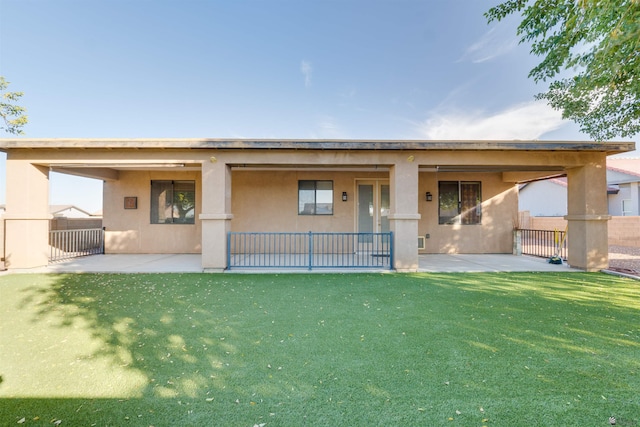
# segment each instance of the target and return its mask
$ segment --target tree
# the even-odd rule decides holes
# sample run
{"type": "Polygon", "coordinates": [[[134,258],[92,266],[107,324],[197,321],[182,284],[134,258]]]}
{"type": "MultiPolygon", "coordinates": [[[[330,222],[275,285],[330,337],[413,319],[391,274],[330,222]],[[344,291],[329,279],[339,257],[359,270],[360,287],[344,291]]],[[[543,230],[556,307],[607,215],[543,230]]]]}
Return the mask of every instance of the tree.
{"type": "Polygon", "coordinates": [[[608,140],[618,136],[627,137],[640,133],[640,0],[508,0],[490,9],[485,15],[489,22],[498,21],[513,13],[521,13],[522,19],[517,31],[521,43],[532,42],[531,53],[544,58],[528,75],[537,82],[558,78],[550,83],[548,91],[537,95],[536,99],[544,99],[554,108],[562,111],[564,117],[579,123],[581,129],[595,140],[608,140]]]}
{"type": "Polygon", "coordinates": [[[9,84],[4,77],[0,76],[0,92],[2,96],[0,100],[0,116],[5,124],[0,123],[0,129],[12,134],[22,134],[23,132],[21,128],[28,122],[28,118],[24,113],[26,109],[16,104],[23,95],[23,92],[12,92],[6,91],[9,84]]]}

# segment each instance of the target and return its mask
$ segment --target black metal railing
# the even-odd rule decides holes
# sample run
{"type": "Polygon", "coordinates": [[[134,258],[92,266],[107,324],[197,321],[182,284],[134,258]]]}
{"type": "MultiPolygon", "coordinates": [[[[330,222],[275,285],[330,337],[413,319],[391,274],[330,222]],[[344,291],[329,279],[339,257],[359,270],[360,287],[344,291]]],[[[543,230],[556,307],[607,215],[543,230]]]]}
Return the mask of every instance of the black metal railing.
{"type": "Polygon", "coordinates": [[[336,233],[314,232],[301,233],[295,232],[230,232],[228,236],[227,249],[227,269],[240,268],[302,268],[311,270],[315,268],[362,268],[393,269],[393,245],[392,233],[336,233]]]}
{"type": "Polygon", "coordinates": [[[104,253],[104,231],[101,227],[96,229],[60,230],[49,231],[49,238],[50,252],[49,261],[52,262],[59,261],[76,257],[104,253]]]}
{"type": "Polygon", "coordinates": [[[567,259],[568,245],[566,235],[566,231],[552,230],[542,230],[520,229],[521,237],[522,253],[528,255],[549,258],[557,256],[565,260],[567,259]]]}

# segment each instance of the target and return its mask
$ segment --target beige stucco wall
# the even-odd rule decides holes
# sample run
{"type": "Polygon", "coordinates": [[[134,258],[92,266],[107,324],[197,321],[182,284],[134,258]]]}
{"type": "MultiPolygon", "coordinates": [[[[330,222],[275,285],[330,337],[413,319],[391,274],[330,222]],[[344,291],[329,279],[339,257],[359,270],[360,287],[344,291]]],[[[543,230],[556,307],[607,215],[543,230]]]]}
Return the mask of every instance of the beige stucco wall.
{"type": "Polygon", "coordinates": [[[200,253],[201,247],[201,223],[198,219],[198,214],[201,210],[202,195],[200,172],[134,171],[120,171],[119,180],[105,182],[103,190],[103,225],[105,229],[105,253],[200,253]],[[151,180],[194,180],[196,184],[196,215],[195,224],[150,224],[150,204],[151,180]],[[124,197],[137,196],[137,209],[124,209],[124,197]]]}
{"type": "Polygon", "coordinates": [[[29,268],[45,266],[48,264],[49,249],[48,242],[48,233],[50,216],[48,201],[49,179],[49,169],[39,165],[35,165],[27,160],[15,160],[8,156],[7,167],[7,180],[5,224],[5,265],[9,268],[29,268]]]}
{"type": "MultiPolygon", "coordinates": [[[[236,170],[232,171],[232,218],[230,222],[232,231],[272,232],[356,232],[356,186],[359,181],[378,180],[388,183],[389,172],[346,172],[282,170],[236,170]],[[334,215],[298,215],[298,180],[332,180],[334,188],[334,215]],[[341,201],[341,193],[346,191],[349,199],[345,202],[341,201]]],[[[517,194],[513,184],[503,182],[499,173],[440,173],[424,172],[419,174],[418,213],[421,218],[418,222],[418,235],[430,235],[423,253],[511,253],[513,221],[517,214],[517,194]],[[438,180],[482,181],[483,212],[481,225],[438,225],[438,180]],[[424,195],[427,190],[433,194],[433,202],[425,202],[424,195]]],[[[201,213],[202,195],[200,172],[181,173],[168,171],[162,172],[145,171],[141,172],[121,172],[119,181],[106,182],[104,188],[104,225],[106,229],[106,253],[198,253],[201,249],[201,222],[198,218],[195,225],[169,224],[150,224],[150,181],[162,179],[173,180],[196,180],[196,212],[201,213]],[[138,210],[123,209],[124,196],[138,196],[138,210]]],[[[411,244],[418,240],[416,235],[411,244]]]]}
{"type": "Polygon", "coordinates": [[[383,179],[388,181],[388,174],[364,172],[288,171],[234,171],[232,175],[232,212],[234,217],[230,224],[233,231],[252,231],[261,232],[265,231],[314,232],[354,232],[356,225],[355,221],[356,209],[356,180],[383,179]],[[298,180],[333,180],[334,196],[334,215],[298,215],[298,180]],[[348,202],[341,202],[341,193],[347,191],[348,202]]]}
{"type": "Polygon", "coordinates": [[[425,236],[425,249],[420,253],[512,253],[512,233],[517,215],[517,189],[513,183],[503,182],[502,174],[496,173],[420,173],[419,193],[421,197],[419,207],[422,218],[419,227],[420,236],[425,236]],[[438,181],[480,181],[482,196],[482,223],[477,225],[438,225],[438,181]],[[433,201],[429,202],[424,201],[424,196],[427,191],[431,192],[433,196],[433,201]]]}

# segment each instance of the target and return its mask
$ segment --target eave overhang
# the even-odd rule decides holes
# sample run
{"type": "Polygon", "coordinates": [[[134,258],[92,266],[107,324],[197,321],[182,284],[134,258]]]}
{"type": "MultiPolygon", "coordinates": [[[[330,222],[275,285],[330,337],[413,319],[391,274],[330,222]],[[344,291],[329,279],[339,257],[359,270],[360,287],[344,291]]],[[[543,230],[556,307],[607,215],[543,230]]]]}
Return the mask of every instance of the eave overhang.
{"type": "Polygon", "coordinates": [[[442,151],[559,151],[605,152],[609,155],[635,150],[635,142],[556,141],[521,140],[501,141],[483,140],[479,141],[465,140],[377,140],[329,139],[325,140],[315,139],[306,140],[300,139],[100,139],[47,139],[0,139],[0,151],[6,152],[16,149],[91,149],[116,150],[131,149],[154,150],[175,149],[260,150],[356,150],[427,151],[431,150],[442,151]]]}

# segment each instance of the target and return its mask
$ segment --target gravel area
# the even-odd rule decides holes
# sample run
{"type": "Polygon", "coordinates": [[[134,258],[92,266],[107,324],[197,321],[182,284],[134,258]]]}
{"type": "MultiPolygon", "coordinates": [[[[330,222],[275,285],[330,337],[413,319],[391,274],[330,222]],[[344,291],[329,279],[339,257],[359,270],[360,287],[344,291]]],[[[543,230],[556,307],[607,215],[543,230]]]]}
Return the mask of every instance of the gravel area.
{"type": "Polygon", "coordinates": [[[640,247],[614,246],[609,246],[609,269],[620,272],[629,274],[640,277],[640,247]]]}

